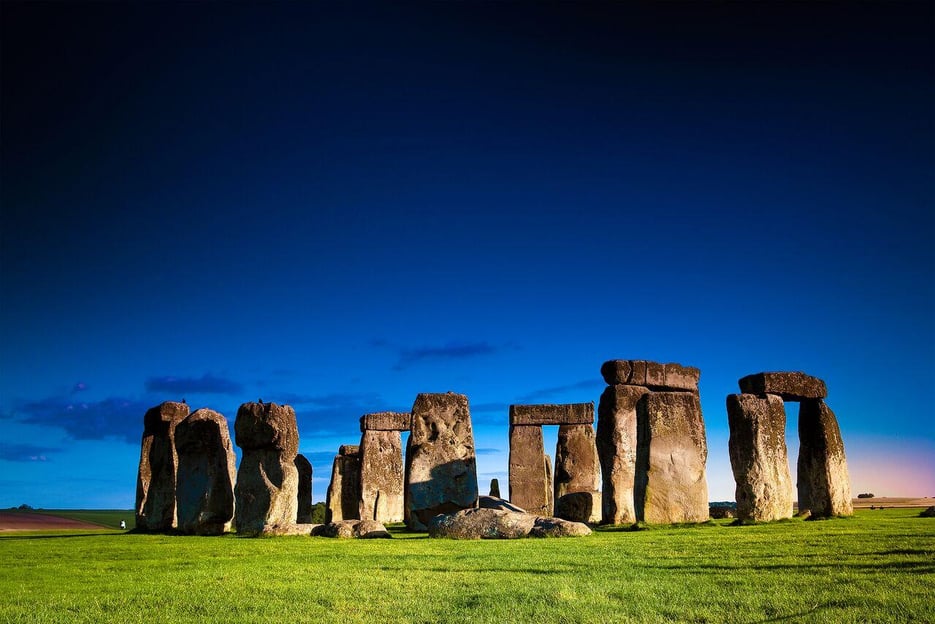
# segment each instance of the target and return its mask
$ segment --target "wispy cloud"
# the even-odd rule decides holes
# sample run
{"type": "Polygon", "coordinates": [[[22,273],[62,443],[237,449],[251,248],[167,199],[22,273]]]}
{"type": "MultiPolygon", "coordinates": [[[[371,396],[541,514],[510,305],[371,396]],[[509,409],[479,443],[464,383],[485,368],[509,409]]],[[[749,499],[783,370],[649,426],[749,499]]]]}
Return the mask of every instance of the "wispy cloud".
{"type": "Polygon", "coordinates": [[[61,451],[61,449],[56,447],[48,447],[29,444],[16,444],[0,443],[0,460],[19,462],[23,462],[48,461],[48,455],[61,451]]]}
{"type": "Polygon", "coordinates": [[[180,397],[185,394],[217,394],[234,395],[243,393],[243,385],[233,380],[207,373],[199,377],[178,377],[170,376],[152,377],[146,380],[145,385],[146,392],[171,394],[180,397]]]}
{"type": "Polygon", "coordinates": [[[475,448],[475,455],[490,455],[499,454],[503,452],[501,449],[495,448],[475,448]]]}
{"type": "Polygon", "coordinates": [[[386,340],[375,339],[370,342],[372,347],[391,349],[397,353],[398,359],[394,369],[402,370],[424,362],[435,362],[449,360],[461,360],[495,354],[503,350],[503,347],[496,346],[484,341],[454,341],[439,345],[428,345],[417,347],[406,347],[392,344],[386,340]]]}
{"type": "MultiPolygon", "coordinates": [[[[596,379],[589,379],[570,384],[545,388],[534,391],[518,398],[518,403],[532,403],[552,398],[556,396],[575,391],[584,390],[593,390],[588,396],[587,400],[595,400],[591,395],[598,396],[604,386],[604,381],[598,378],[596,379]]],[[[586,398],[582,398],[580,402],[585,402],[586,398]]]]}
{"type": "Polygon", "coordinates": [[[88,440],[121,439],[133,443],[139,443],[143,428],[143,417],[146,410],[154,404],[137,399],[109,398],[98,401],[75,401],[65,397],[51,397],[22,403],[9,412],[8,416],[22,423],[63,428],[74,440],[88,440]]]}

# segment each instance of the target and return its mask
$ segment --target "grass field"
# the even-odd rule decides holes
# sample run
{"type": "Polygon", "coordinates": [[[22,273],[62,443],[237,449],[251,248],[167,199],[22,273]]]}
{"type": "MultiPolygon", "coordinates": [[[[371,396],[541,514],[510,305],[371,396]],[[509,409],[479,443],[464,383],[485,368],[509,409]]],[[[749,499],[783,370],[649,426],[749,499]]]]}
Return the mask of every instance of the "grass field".
{"type": "Polygon", "coordinates": [[[501,541],[448,541],[396,532],[396,539],[347,541],[299,537],[247,539],[230,536],[211,538],[146,535],[108,531],[0,535],[0,622],[21,622],[467,622],[926,622],[935,619],[935,519],[918,518],[918,509],[859,510],[854,518],[807,522],[797,520],[736,528],[721,520],[692,528],[669,527],[638,531],[603,529],[586,538],[501,541]]]}
{"type": "Polygon", "coordinates": [[[33,513],[41,513],[78,520],[115,529],[119,528],[121,520],[125,521],[129,530],[135,528],[135,512],[132,510],[38,510],[33,513]]]}

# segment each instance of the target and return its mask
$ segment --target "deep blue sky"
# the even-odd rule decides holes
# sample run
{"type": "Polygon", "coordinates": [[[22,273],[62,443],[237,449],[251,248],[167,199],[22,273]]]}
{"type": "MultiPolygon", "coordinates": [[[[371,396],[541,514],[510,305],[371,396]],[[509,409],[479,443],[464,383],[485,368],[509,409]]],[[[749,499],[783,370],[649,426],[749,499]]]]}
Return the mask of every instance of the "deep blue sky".
{"type": "MultiPolygon", "coordinates": [[[[377,5],[181,3],[2,3],[2,210],[0,224],[0,505],[132,508],[143,412],[165,399],[212,407],[233,421],[238,404],[258,398],[295,405],[302,447],[315,467],[314,499],[323,499],[337,445],[357,442],[357,419],[364,412],[410,408],[417,392],[458,390],[472,401],[482,492],[492,476],[506,484],[509,403],[597,401],[604,386],[598,370],[606,358],[641,358],[699,366],[708,440],[711,499],[733,499],[724,400],[743,375],[763,370],[803,370],[826,380],[847,448],[855,494],[935,495],[935,77],[932,3],[750,3],[624,5],[449,3],[377,5]]],[[[793,470],[797,410],[788,411],[793,470]]]]}

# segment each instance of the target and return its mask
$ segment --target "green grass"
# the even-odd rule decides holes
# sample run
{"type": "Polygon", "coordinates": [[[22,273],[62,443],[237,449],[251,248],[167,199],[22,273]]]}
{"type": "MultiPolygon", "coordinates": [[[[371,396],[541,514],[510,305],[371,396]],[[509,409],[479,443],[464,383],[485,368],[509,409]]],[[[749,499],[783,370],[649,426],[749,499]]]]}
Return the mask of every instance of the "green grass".
{"type": "Polygon", "coordinates": [[[401,622],[888,622],[931,621],[935,614],[935,520],[917,517],[918,509],[894,509],[882,511],[858,511],[854,518],[807,522],[799,520],[743,527],[728,526],[729,519],[695,527],[655,527],[641,532],[602,528],[587,538],[501,541],[448,541],[396,532],[396,539],[347,541],[299,537],[257,539],[162,536],[107,531],[0,535],[0,620],[4,622],[401,622]]]}

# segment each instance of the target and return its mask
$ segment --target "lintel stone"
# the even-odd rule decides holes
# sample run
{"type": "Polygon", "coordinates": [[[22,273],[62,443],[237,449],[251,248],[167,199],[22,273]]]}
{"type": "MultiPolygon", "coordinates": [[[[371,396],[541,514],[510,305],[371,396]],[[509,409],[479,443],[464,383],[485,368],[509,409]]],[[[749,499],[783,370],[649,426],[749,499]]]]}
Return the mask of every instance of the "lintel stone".
{"type": "Polygon", "coordinates": [[[521,405],[510,405],[510,425],[557,425],[594,424],[594,402],[589,403],[521,405]]]}
{"type": "Polygon", "coordinates": [[[601,372],[607,385],[630,385],[646,387],[654,391],[686,391],[697,392],[700,375],[700,369],[675,363],[661,363],[643,360],[609,360],[602,365],[601,372]]]}
{"type": "Polygon", "coordinates": [[[801,401],[809,399],[822,399],[827,397],[827,389],[824,381],[820,379],[801,372],[762,372],[743,377],[738,382],[742,393],[750,394],[776,394],[786,401],[801,401]]]}
{"type": "Polygon", "coordinates": [[[362,433],[366,431],[409,431],[411,423],[411,413],[389,412],[379,412],[363,415],[360,419],[360,429],[362,433]]]}
{"type": "Polygon", "coordinates": [[[340,445],[338,454],[342,456],[359,456],[360,450],[359,445],[340,445]]]}

